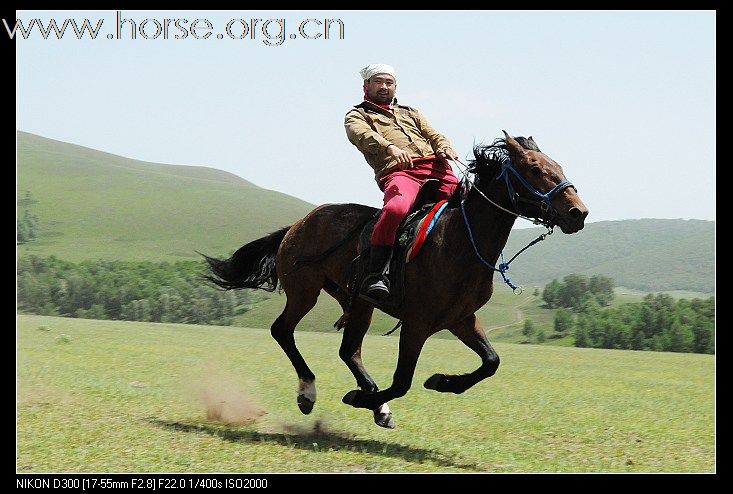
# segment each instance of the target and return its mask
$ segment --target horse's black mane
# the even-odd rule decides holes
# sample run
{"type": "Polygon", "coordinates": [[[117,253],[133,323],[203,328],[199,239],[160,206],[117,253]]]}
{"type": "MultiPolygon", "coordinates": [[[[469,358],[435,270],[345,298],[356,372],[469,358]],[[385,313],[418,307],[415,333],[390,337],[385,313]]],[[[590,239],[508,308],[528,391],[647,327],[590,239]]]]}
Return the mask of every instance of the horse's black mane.
{"type": "MultiPolygon", "coordinates": [[[[450,206],[457,206],[464,197],[469,187],[469,180],[468,175],[472,174],[476,176],[472,183],[478,184],[482,176],[496,176],[500,168],[510,161],[510,153],[505,139],[497,138],[490,145],[477,144],[473,149],[474,159],[469,161],[466,175],[464,175],[449,202],[450,206]]],[[[527,138],[520,136],[514,139],[524,148],[528,150],[540,151],[540,149],[531,137],[527,138]]]]}

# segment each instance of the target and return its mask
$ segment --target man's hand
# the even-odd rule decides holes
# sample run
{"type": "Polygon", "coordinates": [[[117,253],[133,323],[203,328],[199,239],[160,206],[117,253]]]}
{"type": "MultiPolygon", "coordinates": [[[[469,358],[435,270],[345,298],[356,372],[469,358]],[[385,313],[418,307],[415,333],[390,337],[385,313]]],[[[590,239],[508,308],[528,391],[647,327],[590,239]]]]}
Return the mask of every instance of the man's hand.
{"type": "Polygon", "coordinates": [[[445,146],[437,151],[436,155],[440,158],[444,160],[447,160],[448,158],[453,159],[457,159],[458,157],[457,153],[456,152],[453,148],[449,146],[445,146]]]}
{"type": "Polygon", "coordinates": [[[391,143],[386,150],[388,155],[393,157],[397,161],[398,165],[401,169],[410,169],[414,166],[411,158],[409,154],[405,151],[399,148],[395,145],[391,143]]]}

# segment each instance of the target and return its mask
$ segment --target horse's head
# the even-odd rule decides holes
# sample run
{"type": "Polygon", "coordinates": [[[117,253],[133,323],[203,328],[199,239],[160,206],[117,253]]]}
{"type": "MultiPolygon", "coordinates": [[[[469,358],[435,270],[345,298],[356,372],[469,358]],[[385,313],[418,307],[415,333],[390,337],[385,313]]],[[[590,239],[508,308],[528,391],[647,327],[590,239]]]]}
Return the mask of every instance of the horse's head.
{"type": "MultiPolygon", "coordinates": [[[[574,233],[584,228],[584,221],[589,212],[577,193],[577,189],[566,178],[560,165],[541,151],[530,135],[528,139],[520,138],[516,139],[504,131],[506,144],[515,170],[514,177],[509,177],[509,182],[514,181],[514,196],[520,212],[529,216],[547,220],[551,226],[556,225],[565,233],[574,233]]],[[[512,170],[506,169],[502,173],[508,173],[512,170]]]]}
{"type": "Polygon", "coordinates": [[[538,219],[549,227],[557,225],[565,233],[574,233],[584,228],[584,221],[588,214],[588,210],[578,195],[575,186],[567,180],[560,165],[543,153],[532,138],[513,137],[504,131],[505,139],[496,141],[490,146],[477,147],[474,152],[476,159],[473,163],[472,171],[484,175],[482,183],[490,182],[489,187],[493,188],[500,184],[506,188],[512,208],[518,214],[538,219]],[[487,172],[493,175],[490,179],[486,176],[487,172]]]}

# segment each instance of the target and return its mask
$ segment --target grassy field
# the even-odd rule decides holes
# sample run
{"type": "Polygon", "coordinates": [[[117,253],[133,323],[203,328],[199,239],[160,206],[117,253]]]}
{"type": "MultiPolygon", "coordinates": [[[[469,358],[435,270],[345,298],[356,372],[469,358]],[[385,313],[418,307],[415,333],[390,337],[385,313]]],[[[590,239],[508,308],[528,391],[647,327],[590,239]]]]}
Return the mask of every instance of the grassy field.
{"type": "MultiPolygon", "coordinates": [[[[624,287],[617,287],[615,290],[615,298],[612,305],[618,305],[629,302],[640,302],[649,292],[642,291],[624,287]]],[[[699,298],[704,299],[715,295],[712,293],[707,293],[684,290],[663,291],[675,299],[688,299],[699,298]]]]}
{"type": "MultiPolygon", "coordinates": [[[[420,387],[433,372],[466,372],[478,365],[476,357],[458,341],[433,338],[427,343],[417,370],[413,390],[391,404],[398,426],[394,431],[375,427],[369,412],[344,406],[339,399],[355,385],[349,372],[336,356],[340,334],[305,332],[297,333],[300,348],[318,377],[318,401],[312,416],[302,416],[295,405],[295,373],[267,330],[69,319],[20,315],[17,336],[17,471],[22,472],[435,472],[710,472],[715,470],[714,356],[569,348],[497,343],[502,364],[496,375],[462,395],[443,395],[420,387]]],[[[364,345],[365,362],[376,381],[386,387],[394,370],[397,338],[368,336],[364,345]]]]}

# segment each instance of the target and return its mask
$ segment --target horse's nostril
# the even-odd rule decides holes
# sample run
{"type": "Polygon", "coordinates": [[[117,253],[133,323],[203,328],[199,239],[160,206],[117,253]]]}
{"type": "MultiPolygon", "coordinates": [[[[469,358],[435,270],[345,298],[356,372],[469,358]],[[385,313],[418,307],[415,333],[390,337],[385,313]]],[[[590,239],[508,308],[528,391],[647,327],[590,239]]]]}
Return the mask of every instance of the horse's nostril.
{"type": "Polygon", "coordinates": [[[588,215],[586,211],[585,215],[579,208],[575,207],[574,207],[569,210],[569,215],[574,219],[579,219],[583,218],[588,215]]]}

